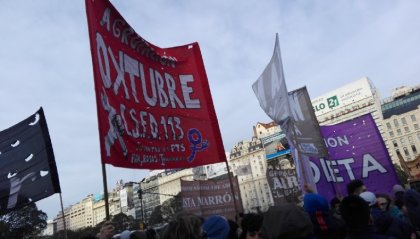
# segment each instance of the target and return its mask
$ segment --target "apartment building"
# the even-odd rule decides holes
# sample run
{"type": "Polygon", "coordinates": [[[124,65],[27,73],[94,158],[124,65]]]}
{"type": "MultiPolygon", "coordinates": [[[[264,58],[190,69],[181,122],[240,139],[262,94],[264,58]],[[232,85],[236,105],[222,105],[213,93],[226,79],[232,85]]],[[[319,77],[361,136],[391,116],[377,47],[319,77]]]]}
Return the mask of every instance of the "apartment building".
{"type": "Polygon", "coordinates": [[[382,110],[386,132],[387,144],[391,157],[392,158],[398,159],[397,155],[399,152],[405,161],[411,161],[416,159],[419,154],[420,146],[420,85],[415,87],[399,87],[392,92],[392,97],[384,100],[382,104],[382,110]]]}
{"type": "Polygon", "coordinates": [[[257,212],[266,211],[270,206],[274,205],[272,196],[266,176],[267,166],[267,156],[266,151],[263,146],[262,140],[275,134],[281,132],[281,128],[273,122],[268,124],[258,123],[253,127],[254,136],[249,140],[245,140],[238,142],[230,152],[230,156],[229,165],[233,172],[238,178],[241,195],[242,204],[245,212],[257,212]]]}

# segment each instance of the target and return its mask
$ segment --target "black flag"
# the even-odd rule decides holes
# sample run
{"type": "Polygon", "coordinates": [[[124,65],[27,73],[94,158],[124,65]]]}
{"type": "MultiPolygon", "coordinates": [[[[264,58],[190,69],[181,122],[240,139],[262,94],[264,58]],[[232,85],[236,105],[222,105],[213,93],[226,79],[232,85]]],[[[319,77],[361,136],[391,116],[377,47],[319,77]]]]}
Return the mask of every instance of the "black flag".
{"type": "Polygon", "coordinates": [[[21,122],[7,129],[0,132],[0,215],[15,209],[22,207],[32,202],[36,202],[53,194],[61,192],[57,170],[51,142],[43,110],[41,107],[37,112],[21,122]]]}

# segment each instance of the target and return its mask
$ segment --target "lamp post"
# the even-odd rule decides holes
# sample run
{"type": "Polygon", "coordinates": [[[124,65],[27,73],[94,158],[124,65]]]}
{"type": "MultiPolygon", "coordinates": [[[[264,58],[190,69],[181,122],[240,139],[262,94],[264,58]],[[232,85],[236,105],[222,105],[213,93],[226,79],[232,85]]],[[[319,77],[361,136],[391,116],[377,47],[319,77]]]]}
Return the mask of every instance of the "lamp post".
{"type": "Polygon", "coordinates": [[[138,197],[140,201],[141,211],[141,223],[144,224],[144,218],[143,201],[143,192],[141,188],[141,184],[143,181],[144,183],[145,178],[143,178],[140,182],[139,184],[139,182],[135,182],[131,181],[127,183],[133,184],[137,184],[139,187],[139,189],[137,191],[138,197]]]}

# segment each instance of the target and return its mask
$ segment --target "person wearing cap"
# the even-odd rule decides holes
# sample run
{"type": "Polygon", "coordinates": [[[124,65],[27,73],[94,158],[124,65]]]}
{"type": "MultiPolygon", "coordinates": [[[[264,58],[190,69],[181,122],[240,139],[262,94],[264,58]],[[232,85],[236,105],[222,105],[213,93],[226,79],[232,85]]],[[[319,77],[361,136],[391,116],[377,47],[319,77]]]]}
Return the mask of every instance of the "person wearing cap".
{"type": "Polygon", "coordinates": [[[208,239],[225,239],[228,237],[230,229],[227,219],[219,215],[213,215],[206,219],[204,223],[203,224],[202,228],[206,235],[208,239]]]}
{"type": "Polygon", "coordinates": [[[349,195],[342,200],[340,207],[340,211],[348,229],[348,233],[346,239],[383,239],[388,238],[378,233],[372,223],[369,204],[361,197],[356,195],[349,195]]]}
{"type": "Polygon", "coordinates": [[[403,210],[404,202],[404,196],[405,190],[401,185],[397,184],[393,186],[394,200],[395,207],[396,205],[401,212],[403,210]]]}

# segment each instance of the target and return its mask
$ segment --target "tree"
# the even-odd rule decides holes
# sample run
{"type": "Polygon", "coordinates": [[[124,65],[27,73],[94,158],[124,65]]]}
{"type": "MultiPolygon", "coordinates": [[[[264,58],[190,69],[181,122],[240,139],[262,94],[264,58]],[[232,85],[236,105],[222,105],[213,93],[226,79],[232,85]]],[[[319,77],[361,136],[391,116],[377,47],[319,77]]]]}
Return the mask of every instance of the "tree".
{"type": "Polygon", "coordinates": [[[408,178],[409,176],[399,165],[395,164],[394,165],[398,179],[399,179],[401,185],[407,185],[408,183],[408,178]]]}
{"type": "Polygon", "coordinates": [[[176,214],[177,214],[182,211],[182,201],[180,195],[180,193],[177,194],[177,195],[165,201],[162,205],[161,210],[163,221],[168,222],[174,219],[176,214]]]}
{"type": "Polygon", "coordinates": [[[149,223],[151,225],[153,225],[158,224],[163,222],[163,219],[161,209],[161,207],[163,206],[159,205],[155,207],[150,216],[149,223]]]}
{"type": "Polygon", "coordinates": [[[140,229],[139,227],[139,223],[131,216],[127,216],[127,215],[123,213],[119,213],[119,214],[113,216],[111,220],[114,225],[116,233],[117,232],[121,232],[125,230],[135,230],[140,229]]]}
{"type": "Polygon", "coordinates": [[[37,209],[36,203],[32,203],[22,208],[17,209],[10,212],[1,216],[0,217],[1,224],[0,225],[2,238],[30,238],[41,233],[45,229],[47,225],[47,214],[42,211],[37,209]]]}

